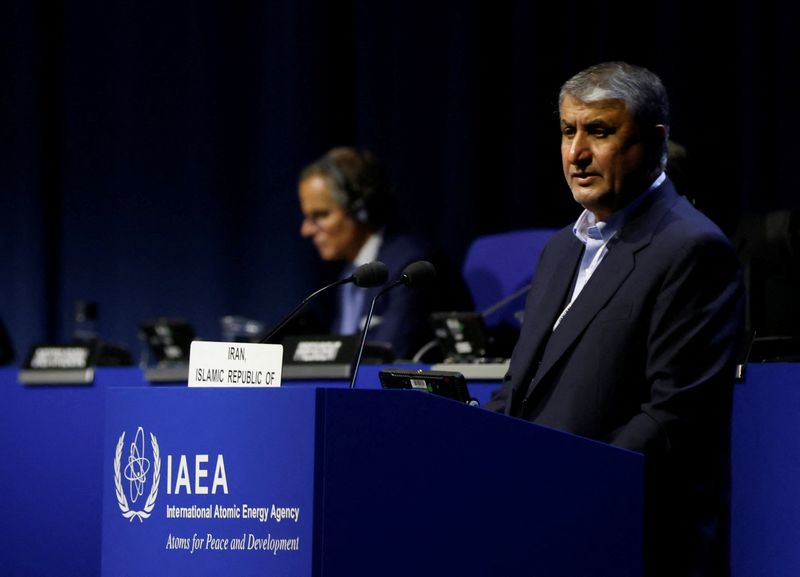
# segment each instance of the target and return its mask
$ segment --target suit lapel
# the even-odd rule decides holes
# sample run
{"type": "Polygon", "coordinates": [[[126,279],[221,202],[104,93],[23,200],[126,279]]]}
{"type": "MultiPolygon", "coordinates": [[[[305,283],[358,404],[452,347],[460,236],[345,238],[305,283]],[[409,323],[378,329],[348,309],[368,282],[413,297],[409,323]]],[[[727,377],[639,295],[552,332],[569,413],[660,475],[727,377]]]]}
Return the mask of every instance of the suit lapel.
{"type": "Polygon", "coordinates": [[[528,385],[530,368],[537,361],[536,357],[542,345],[550,336],[552,327],[564,304],[564,296],[569,290],[582,253],[583,246],[570,232],[563,242],[552,244],[553,258],[548,261],[554,264],[548,268],[542,267],[535,274],[542,279],[542,288],[536,291],[532,300],[526,304],[525,318],[518,345],[515,349],[515,354],[521,355],[519,359],[512,362],[516,366],[529,368],[528,373],[518,375],[515,380],[514,390],[518,390],[528,385]]]}
{"type": "Polygon", "coordinates": [[[533,383],[534,387],[549,372],[570,346],[579,337],[617,290],[633,269],[634,265],[633,254],[629,248],[617,250],[615,246],[606,256],[563,318],[558,327],[552,334],[545,350],[539,370],[533,383]]]}
{"type": "MultiPolygon", "coordinates": [[[[608,252],[599,266],[549,339],[539,367],[527,391],[526,398],[530,397],[534,390],[614,295],[625,280],[635,268],[635,254],[650,243],[656,226],[678,197],[668,179],[637,211],[609,245],[608,252]]],[[[566,288],[558,294],[563,302],[566,288]]],[[[553,303],[549,302],[547,312],[551,310],[553,303]]],[[[550,330],[555,322],[554,318],[547,330],[550,330]]]]}

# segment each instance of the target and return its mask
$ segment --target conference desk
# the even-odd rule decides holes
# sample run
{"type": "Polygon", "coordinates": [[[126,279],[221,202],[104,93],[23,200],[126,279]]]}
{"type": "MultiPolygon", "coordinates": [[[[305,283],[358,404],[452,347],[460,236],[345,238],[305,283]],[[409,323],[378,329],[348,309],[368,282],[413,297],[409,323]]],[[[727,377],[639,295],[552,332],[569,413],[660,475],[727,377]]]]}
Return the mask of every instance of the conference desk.
{"type": "MultiPolygon", "coordinates": [[[[0,565],[3,575],[28,577],[59,575],[95,576],[100,574],[101,542],[101,499],[104,480],[103,445],[105,394],[111,387],[158,387],[183,385],[179,383],[154,385],[144,379],[140,368],[97,368],[92,385],[24,385],[19,382],[17,368],[0,368],[0,398],[4,413],[0,423],[0,453],[3,465],[0,487],[0,565]]],[[[800,455],[800,364],[773,363],[747,365],[744,380],[735,386],[732,439],[732,565],[734,577],[746,577],[800,574],[800,455]]],[[[471,394],[483,404],[499,383],[493,379],[467,379],[471,394]]],[[[284,380],[285,387],[348,387],[348,380],[284,380]]],[[[356,388],[379,388],[378,373],[380,366],[364,365],[359,374],[356,388]]],[[[486,487],[486,498],[497,495],[497,487],[486,487]]]]}

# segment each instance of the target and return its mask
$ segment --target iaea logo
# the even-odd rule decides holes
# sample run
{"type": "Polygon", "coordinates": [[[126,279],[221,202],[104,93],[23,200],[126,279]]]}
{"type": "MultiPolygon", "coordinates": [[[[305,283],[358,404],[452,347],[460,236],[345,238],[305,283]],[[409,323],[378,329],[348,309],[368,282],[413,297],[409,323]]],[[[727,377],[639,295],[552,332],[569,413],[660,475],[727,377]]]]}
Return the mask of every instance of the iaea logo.
{"type": "Polygon", "coordinates": [[[150,443],[152,451],[152,460],[147,457],[144,431],[142,427],[138,427],[135,437],[128,447],[126,464],[122,469],[122,455],[125,442],[125,432],[120,436],[116,449],[114,463],[114,477],[117,501],[123,516],[131,521],[136,517],[141,521],[149,517],[153,510],[158,493],[161,463],[159,448],[155,435],[150,432],[150,443]],[[141,510],[136,510],[132,508],[144,494],[149,480],[152,485],[141,510]],[[123,477],[127,485],[127,491],[123,484],[123,477]]]}

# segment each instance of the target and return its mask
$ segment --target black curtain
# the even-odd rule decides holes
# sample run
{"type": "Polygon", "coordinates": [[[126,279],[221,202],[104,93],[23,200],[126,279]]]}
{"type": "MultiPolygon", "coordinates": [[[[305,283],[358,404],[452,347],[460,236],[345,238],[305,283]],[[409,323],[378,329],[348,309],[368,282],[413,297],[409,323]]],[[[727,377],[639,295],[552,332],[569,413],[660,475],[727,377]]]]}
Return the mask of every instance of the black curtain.
{"type": "Polygon", "coordinates": [[[565,225],[579,213],[561,178],[556,110],[557,87],[572,73],[599,60],[622,59],[651,68],[664,78],[673,102],[672,138],[688,149],[688,193],[727,232],[733,232],[741,214],[796,207],[792,167],[798,151],[790,100],[797,92],[792,3],[742,2],[716,9],[692,2],[464,2],[274,0],[230,2],[83,1],[59,3],[16,0],[5,3],[2,13],[0,179],[3,225],[0,240],[0,312],[19,354],[36,342],[62,342],[70,338],[73,305],[78,299],[98,302],[100,336],[138,353],[137,326],[142,319],[164,316],[188,319],[204,339],[220,338],[219,317],[237,313],[273,324],[319,284],[319,268],[314,250],[300,238],[295,179],[300,168],[333,145],[350,144],[371,148],[385,161],[397,186],[396,213],[403,227],[432,238],[458,266],[468,245],[478,235],[520,228],[565,225]]]}

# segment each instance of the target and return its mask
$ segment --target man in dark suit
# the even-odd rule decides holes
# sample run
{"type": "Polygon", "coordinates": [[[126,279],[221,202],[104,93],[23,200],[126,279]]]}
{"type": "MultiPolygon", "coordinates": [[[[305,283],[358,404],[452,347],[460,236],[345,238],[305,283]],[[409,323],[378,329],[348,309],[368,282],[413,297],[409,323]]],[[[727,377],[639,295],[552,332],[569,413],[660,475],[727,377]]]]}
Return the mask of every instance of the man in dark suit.
{"type": "MultiPolygon", "coordinates": [[[[434,337],[428,323],[428,314],[443,308],[469,308],[470,304],[464,302],[467,292],[462,282],[447,271],[446,262],[425,239],[392,231],[390,227],[390,185],[385,170],[371,152],[348,147],[338,147],[331,150],[301,171],[299,186],[299,199],[304,218],[300,235],[312,240],[321,258],[326,261],[343,264],[338,275],[347,277],[354,268],[375,260],[382,262],[388,267],[391,281],[397,279],[407,265],[419,260],[431,261],[437,267],[439,279],[436,286],[423,289],[402,287],[386,292],[376,303],[367,340],[389,343],[397,357],[408,359],[434,337]]],[[[372,300],[379,289],[363,290],[351,284],[341,286],[335,303],[320,301],[323,329],[329,333],[343,335],[360,334],[372,300]]]]}
{"type": "Polygon", "coordinates": [[[575,75],[562,86],[559,97],[563,173],[575,199],[585,209],[575,224],[556,234],[543,250],[526,303],[524,322],[503,384],[488,405],[490,409],[643,453],[645,457],[645,574],[649,576],[728,575],[729,432],[736,349],[743,322],[743,288],[739,264],[725,234],[676,192],[665,172],[670,111],[665,88],[653,72],[619,61],[595,65],[575,75]]]}

